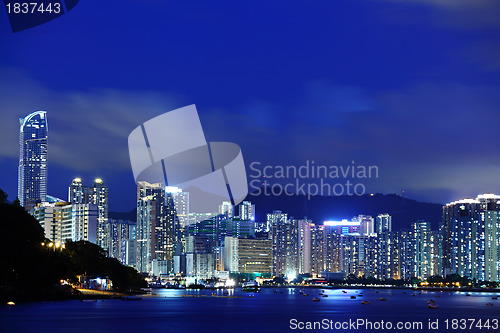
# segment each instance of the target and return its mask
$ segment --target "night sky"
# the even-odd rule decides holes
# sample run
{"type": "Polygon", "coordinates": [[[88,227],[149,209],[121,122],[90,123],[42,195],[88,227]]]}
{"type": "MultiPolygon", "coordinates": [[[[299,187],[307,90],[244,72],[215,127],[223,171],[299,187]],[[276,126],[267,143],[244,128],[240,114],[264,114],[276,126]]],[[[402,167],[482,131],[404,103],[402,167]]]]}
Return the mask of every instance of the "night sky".
{"type": "Polygon", "coordinates": [[[328,165],[362,164],[379,166],[379,178],[366,184],[369,192],[401,193],[418,200],[442,203],[487,192],[500,193],[500,0],[386,0],[238,1],[82,0],[72,11],[46,24],[18,33],[11,32],[5,11],[0,12],[0,185],[13,201],[17,194],[18,118],[37,110],[47,110],[49,125],[49,194],[66,199],[68,187],[74,177],[80,177],[90,186],[95,177],[101,177],[110,189],[110,211],[129,211],[135,206],[135,185],[128,155],[127,138],[131,131],[146,120],[178,107],[196,103],[207,140],[234,142],[240,146],[247,165],[255,161],[272,165],[300,165],[309,160],[328,165]]]}

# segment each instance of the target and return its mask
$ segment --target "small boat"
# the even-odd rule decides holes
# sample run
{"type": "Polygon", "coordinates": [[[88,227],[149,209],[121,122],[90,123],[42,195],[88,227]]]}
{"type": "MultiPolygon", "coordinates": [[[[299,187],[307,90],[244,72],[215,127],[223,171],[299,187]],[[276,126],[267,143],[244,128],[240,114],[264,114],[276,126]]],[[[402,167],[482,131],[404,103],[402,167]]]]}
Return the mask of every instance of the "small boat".
{"type": "Polygon", "coordinates": [[[402,294],[406,294],[406,292],[402,292],[402,294]]]}
{"type": "Polygon", "coordinates": [[[432,300],[430,300],[426,303],[431,304],[435,304],[435,301],[431,299],[432,300]]]}
{"type": "Polygon", "coordinates": [[[441,296],[440,295],[436,295],[436,298],[440,298],[441,296]]]}
{"type": "Polygon", "coordinates": [[[308,296],[308,294],[306,293],[302,294],[305,296],[308,296]]]}
{"type": "Polygon", "coordinates": [[[350,299],[356,299],[356,296],[350,296],[350,299]]]}
{"type": "Polygon", "coordinates": [[[324,293],[322,297],[327,297],[329,296],[325,294],[324,293]]]}
{"type": "Polygon", "coordinates": [[[383,297],[382,298],[381,296],[380,301],[386,301],[387,299],[383,297]]]}
{"type": "Polygon", "coordinates": [[[416,296],[416,294],[412,294],[411,296],[416,296]]]}
{"type": "Polygon", "coordinates": [[[361,303],[365,305],[366,305],[370,304],[369,301],[365,300],[364,299],[361,303]]]}
{"type": "Polygon", "coordinates": [[[10,301],[6,303],[8,304],[6,305],[13,306],[16,304],[14,302],[10,301]]]}
{"type": "Polygon", "coordinates": [[[471,296],[471,294],[466,294],[466,296],[471,296]]]}
{"type": "Polygon", "coordinates": [[[493,300],[497,300],[498,297],[497,296],[493,296],[492,299],[493,300]]]}
{"type": "Polygon", "coordinates": [[[138,301],[142,300],[142,297],[136,296],[126,296],[121,298],[123,302],[124,301],[138,301]]]}
{"type": "Polygon", "coordinates": [[[428,308],[433,309],[438,309],[438,305],[435,303],[430,303],[429,305],[428,303],[428,308]]]}
{"type": "Polygon", "coordinates": [[[321,299],[314,297],[316,298],[313,298],[314,303],[315,302],[319,302],[320,300],[321,299]]]}
{"type": "Polygon", "coordinates": [[[376,293],[379,293],[377,290],[376,293]]]}
{"type": "Polygon", "coordinates": [[[495,304],[491,303],[486,303],[486,306],[492,306],[495,304]]]}
{"type": "Polygon", "coordinates": [[[256,296],[252,295],[249,295],[249,298],[254,298],[256,296]]]}
{"type": "Polygon", "coordinates": [[[347,293],[347,291],[343,290],[342,293],[347,293]]]}

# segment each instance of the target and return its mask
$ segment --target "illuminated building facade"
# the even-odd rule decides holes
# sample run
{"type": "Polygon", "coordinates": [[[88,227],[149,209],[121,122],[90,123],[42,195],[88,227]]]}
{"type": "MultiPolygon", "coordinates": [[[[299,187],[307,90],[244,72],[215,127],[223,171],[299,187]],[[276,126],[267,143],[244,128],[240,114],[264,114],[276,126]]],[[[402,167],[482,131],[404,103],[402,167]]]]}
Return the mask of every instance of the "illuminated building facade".
{"type": "Polygon", "coordinates": [[[126,254],[130,252],[130,247],[131,241],[135,240],[136,230],[136,222],[125,220],[120,220],[110,219],[108,223],[108,252],[109,256],[118,259],[121,263],[129,265],[126,254]]]}
{"type": "Polygon", "coordinates": [[[137,217],[136,240],[136,268],[141,272],[152,272],[152,260],[166,261],[168,268],[166,273],[173,273],[174,268],[173,263],[173,259],[176,249],[181,246],[181,239],[179,219],[176,215],[174,199],[176,193],[181,193],[180,189],[167,187],[163,187],[160,183],[151,184],[146,182],[139,182],[137,193],[137,217]]]}
{"type": "Polygon", "coordinates": [[[241,220],[254,221],[255,221],[255,205],[248,201],[243,201],[239,206],[238,204],[239,212],[239,217],[241,220]]]}
{"type": "Polygon", "coordinates": [[[483,194],[474,199],[465,199],[449,203],[443,207],[443,218],[440,230],[440,236],[442,256],[441,270],[443,275],[457,274],[482,281],[500,281],[500,247],[499,243],[500,233],[500,196],[492,194],[483,194]]]}
{"type": "Polygon", "coordinates": [[[109,251],[110,246],[109,241],[110,243],[109,235],[110,233],[108,221],[108,188],[100,178],[96,178],[92,186],[83,186],[81,178],[75,178],[69,187],[68,201],[73,204],[86,204],[95,205],[97,208],[97,216],[96,235],[97,235],[95,243],[103,248],[104,250],[109,251]]]}
{"type": "Polygon", "coordinates": [[[385,279],[399,279],[399,267],[397,246],[396,241],[397,237],[392,231],[392,217],[388,214],[379,214],[376,219],[376,224],[378,243],[378,278],[385,279]]]}
{"type": "Polygon", "coordinates": [[[268,234],[272,244],[272,272],[274,276],[280,276],[297,274],[298,262],[298,221],[289,219],[287,214],[277,210],[272,213],[267,215],[267,225],[269,229],[268,234]]]}
{"type": "Polygon", "coordinates": [[[247,238],[225,237],[224,243],[225,261],[225,269],[235,273],[256,274],[263,274],[270,275],[272,272],[272,241],[268,239],[255,239],[247,238]]]}
{"type": "Polygon", "coordinates": [[[421,221],[416,222],[412,223],[412,236],[413,270],[414,276],[420,279],[424,279],[435,274],[433,256],[434,253],[433,236],[429,222],[421,221]]]}
{"type": "Polygon", "coordinates": [[[45,236],[53,242],[62,244],[72,239],[72,205],[67,202],[54,202],[56,203],[42,202],[44,203],[39,203],[31,210],[30,214],[37,219],[44,230],[45,236]]]}
{"type": "Polygon", "coordinates": [[[22,206],[29,212],[37,203],[46,201],[47,191],[47,159],[48,125],[46,111],[37,111],[25,117],[20,119],[20,137],[19,135],[20,150],[18,172],[18,197],[22,206]]]}

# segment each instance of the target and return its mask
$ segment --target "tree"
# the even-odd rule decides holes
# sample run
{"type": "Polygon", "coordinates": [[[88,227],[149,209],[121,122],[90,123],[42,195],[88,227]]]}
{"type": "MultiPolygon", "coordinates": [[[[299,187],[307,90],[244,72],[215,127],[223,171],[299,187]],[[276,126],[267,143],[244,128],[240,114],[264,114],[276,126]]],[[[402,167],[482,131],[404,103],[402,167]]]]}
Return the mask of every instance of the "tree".
{"type": "Polygon", "coordinates": [[[4,204],[7,203],[7,199],[8,195],[1,189],[0,190],[0,204],[4,204]]]}

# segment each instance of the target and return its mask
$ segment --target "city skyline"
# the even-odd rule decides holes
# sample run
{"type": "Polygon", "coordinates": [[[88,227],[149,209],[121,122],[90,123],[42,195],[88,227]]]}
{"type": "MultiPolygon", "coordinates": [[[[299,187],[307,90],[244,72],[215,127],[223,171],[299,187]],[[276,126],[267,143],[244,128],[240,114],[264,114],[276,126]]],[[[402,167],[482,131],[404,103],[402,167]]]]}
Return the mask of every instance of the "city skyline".
{"type": "Polygon", "coordinates": [[[500,282],[500,130],[500,0],[406,0],[268,1],[50,0],[36,3],[5,0],[0,21],[0,226],[5,237],[0,244],[0,322],[3,331],[52,331],[127,332],[175,330],[190,332],[287,332],[291,330],[388,331],[499,330],[500,282]]]}
{"type": "MultiPolygon", "coordinates": [[[[217,207],[213,205],[207,210],[192,209],[200,199],[186,191],[163,182],[153,183],[137,180],[136,216],[129,221],[108,220],[109,189],[102,179],[96,177],[92,186],[83,185],[81,178],[74,178],[68,188],[68,201],[46,195],[47,179],[48,124],[46,111],[36,111],[20,120],[20,140],[19,185],[23,207],[39,221],[49,244],[64,249],[67,242],[84,240],[98,245],[106,255],[112,257],[144,274],[171,283],[172,279],[183,278],[186,284],[215,278],[223,275],[227,283],[231,274],[242,274],[248,278],[277,277],[292,281],[299,275],[330,279],[368,278],[409,281],[456,275],[479,281],[500,282],[500,195],[480,194],[474,199],[461,199],[442,206],[442,217],[437,230],[432,230],[432,223],[423,219],[411,222],[410,228],[393,229],[392,215],[382,212],[375,217],[361,214],[350,219],[319,221],[297,218],[279,210],[267,213],[265,222],[256,220],[256,206],[248,201],[220,201],[217,207]]],[[[309,178],[309,168],[306,173],[294,170],[295,177],[309,178]]]]}
{"type": "Polygon", "coordinates": [[[1,43],[0,72],[2,121],[0,125],[0,168],[3,187],[12,200],[16,194],[15,174],[18,146],[14,127],[17,119],[39,109],[47,110],[51,123],[48,180],[48,193],[62,198],[67,190],[62,184],[75,178],[102,178],[115,192],[109,204],[111,211],[128,211],[134,206],[135,185],[127,152],[126,136],[138,125],[169,110],[195,103],[199,106],[201,120],[208,141],[226,140],[242,147],[247,167],[254,161],[267,165],[300,165],[309,160],[325,165],[348,165],[353,161],[362,165],[378,165],[379,178],[366,182],[367,191],[378,193],[402,193],[417,200],[443,203],[485,192],[498,192],[500,161],[495,146],[498,136],[495,126],[499,119],[497,44],[499,3],[492,1],[464,1],[452,5],[450,1],[381,1],[303,4],[292,2],[282,6],[259,2],[244,10],[218,4],[190,3],[106,2],[97,13],[89,3],[82,3],[58,19],[13,35],[6,19],[0,22],[1,43]],[[138,18],[132,24],[125,13],[134,13],[138,18]],[[34,57],[33,49],[45,51],[34,57]],[[90,17],[96,26],[87,25],[90,17]]]}

